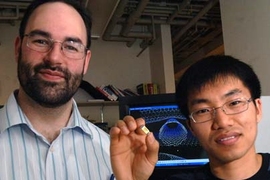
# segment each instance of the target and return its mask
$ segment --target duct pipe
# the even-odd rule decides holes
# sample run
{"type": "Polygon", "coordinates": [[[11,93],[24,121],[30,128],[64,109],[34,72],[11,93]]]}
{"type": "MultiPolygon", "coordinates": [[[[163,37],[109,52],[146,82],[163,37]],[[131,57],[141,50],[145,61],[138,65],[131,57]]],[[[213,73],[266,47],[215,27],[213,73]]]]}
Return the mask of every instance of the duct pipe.
{"type": "Polygon", "coordinates": [[[190,28],[203,16],[214,6],[220,1],[218,0],[211,0],[197,15],[197,16],[190,21],[186,26],[184,26],[180,32],[176,34],[176,35],[173,39],[173,45],[179,41],[179,40],[189,28],[190,28]]]}
{"type": "Polygon", "coordinates": [[[136,11],[133,11],[131,15],[129,16],[127,24],[123,29],[121,34],[124,36],[129,36],[129,33],[131,29],[139,18],[146,7],[148,2],[150,1],[148,0],[141,0],[138,6],[136,11]]]}
{"type": "MultiPolygon", "coordinates": [[[[15,9],[16,11],[15,10],[15,15],[13,16],[0,16],[0,20],[15,20],[19,19],[20,15],[19,14],[19,7],[15,5],[14,6],[16,7],[11,7],[7,9],[15,9]]],[[[14,13],[9,13],[12,14],[14,13]]],[[[4,11],[3,9],[2,11],[4,11]]]]}
{"type": "Polygon", "coordinates": [[[17,3],[13,2],[6,2],[0,1],[0,6],[4,5],[5,6],[21,6],[26,8],[30,3],[23,3],[15,2],[17,3]]]}
{"type": "Polygon", "coordinates": [[[153,44],[156,39],[156,33],[154,21],[154,17],[153,16],[151,17],[152,21],[152,25],[151,27],[153,35],[152,39],[146,39],[142,41],[144,42],[141,42],[140,46],[142,49],[137,56],[138,58],[141,54],[142,53],[143,53],[147,47],[153,44]]]}
{"type": "MultiPolygon", "coordinates": [[[[170,25],[172,25],[183,26],[187,24],[189,22],[186,20],[175,20],[171,22],[170,21],[170,25]]],[[[138,25],[139,24],[143,24],[143,25],[147,24],[151,24],[151,19],[141,19],[137,20],[138,25]]],[[[163,20],[159,19],[160,20],[155,19],[154,22],[154,24],[167,24],[167,20],[163,20]]],[[[203,26],[209,26],[210,24],[204,21],[205,22],[200,21],[202,22],[197,22],[196,24],[198,27],[203,26]]],[[[122,17],[118,20],[118,23],[122,24],[126,23],[126,19],[122,17]]]]}
{"type": "Polygon", "coordinates": [[[216,48],[222,45],[223,43],[223,38],[222,34],[218,36],[210,42],[204,47],[199,50],[191,55],[191,56],[181,61],[175,60],[175,72],[181,71],[183,69],[194,63],[200,59],[201,59],[202,56],[204,56],[211,51],[216,48]]]}
{"type": "Polygon", "coordinates": [[[124,38],[118,37],[116,38],[111,36],[111,34],[114,28],[117,23],[118,19],[121,17],[124,12],[124,9],[128,2],[128,0],[121,0],[118,5],[115,11],[113,16],[112,16],[108,25],[106,28],[106,29],[103,36],[103,40],[108,41],[121,41],[123,42],[128,41],[126,42],[134,41],[134,38],[124,38]]]}
{"type": "Polygon", "coordinates": [[[173,14],[168,18],[167,23],[170,24],[171,24],[171,23],[176,16],[189,4],[190,4],[190,1],[192,0],[185,0],[180,4],[182,5],[178,6],[178,11],[175,11],[174,14],[173,14]]]}

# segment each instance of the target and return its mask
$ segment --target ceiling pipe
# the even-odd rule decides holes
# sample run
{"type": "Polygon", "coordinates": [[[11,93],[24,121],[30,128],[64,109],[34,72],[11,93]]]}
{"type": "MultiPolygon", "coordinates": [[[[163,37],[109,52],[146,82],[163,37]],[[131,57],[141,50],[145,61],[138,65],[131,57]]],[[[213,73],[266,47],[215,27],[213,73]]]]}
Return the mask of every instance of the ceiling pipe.
{"type": "MultiPolygon", "coordinates": [[[[199,35],[195,37],[194,37],[191,39],[198,42],[192,44],[190,45],[192,46],[188,47],[188,51],[184,48],[182,48],[183,47],[177,49],[178,48],[174,48],[174,52],[176,60],[178,58],[186,58],[188,57],[200,49],[200,47],[203,47],[207,45],[208,42],[209,44],[209,39],[213,40],[214,39],[221,34],[222,34],[222,32],[221,28],[220,28],[207,35],[202,37],[199,35]],[[182,50],[181,49],[183,49],[184,53],[180,51],[182,50]],[[176,50],[178,51],[175,51],[176,50]]],[[[205,31],[201,33],[207,32],[210,28],[208,28],[202,31],[205,31]]]]}
{"type": "MultiPolygon", "coordinates": [[[[148,24],[152,23],[153,20],[140,19],[140,17],[143,11],[146,7],[147,3],[150,4],[149,0],[144,0],[140,2],[136,11],[134,11],[128,20],[128,24],[124,27],[120,35],[111,35],[115,26],[120,23],[122,25],[126,23],[125,19],[121,18],[124,13],[124,9],[128,2],[128,0],[121,0],[118,5],[106,28],[103,36],[103,40],[112,41],[117,41],[128,42],[130,48],[130,44],[133,44],[136,39],[151,39],[153,38],[151,33],[147,32],[130,32],[131,28],[136,24],[134,23],[148,24]],[[124,35],[125,37],[122,36],[124,35]]],[[[175,10],[173,15],[167,20],[162,21],[158,20],[157,24],[164,24],[170,22],[171,25],[177,25],[181,24],[186,25],[175,37],[180,38],[182,35],[179,33],[184,33],[191,27],[193,26],[196,22],[198,26],[209,26],[209,23],[203,22],[197,22],[201,17],[213,7],[218,0],[213,0],[201,11],[198,14],[195,18],[190,21],[173,21],[173,20],[178,14],[180,9],[182,9],[191,1],[189,0],[184,0],[184,1],[181,6],[175,13],[175,10]],[[187,28],[186,27],[186,26],[191,26],[187,28]],[[181,36],[178,35],[180,34],[181,36]]]]}
{"type": "MultiPolygon", "coordinates": [[[[15,15],[13,16],[0,16],[0,20],[18,20],[20,16],[19,7],[17,5],[13,5],[16,7],[10,7],[9,9],[13,9],[13,8],[17,11],[15,11],[15,15]]],[[[12,14],[14,13],[10,13],[10,15],[12,14]]],[[[2,11],[4,11],[3,9],[2,11]]]]}
{"type": "Polygon", "coordinates": [[[175,37],[173,37],[173,41],[172,42],[174,46],[179,40],[186,32],[189,28],[190,28],[202,17],[214,6],[220,1],[218,0],[211,0],[197,15],[197,16],[192,19],[189,23],[182,28],[180,32],[175,35],[175,37]]]}
{"type": "Polygon", "coordinates": [[[131,47],[136,41],[136,39],[133,40],[135,41],[130,41],[126,43],[127,47],[131,47]]]}
{"type": "Polygon", "coordinates": [[[195,46],[190,47],[190,54],[192,54],[194,52],[200,48],[198,47],[202,47],[208,43],[209,43],[208,39],[214,39],[221,34],[222,34],[222,28],[219,28],[216,30],[204,37],[199,37],[198,41],[199,42],[194,45],[195,46]]]}
{"type": "Polygon", "coordinates": [[[20,13],[20,9],[26,9],[29,4],[29,3],[9,2],[0,2],[0,8],[2,8],[2,13],[4,10],[5,9],[15,9],[16,11],[15,10],[15,15],[13,16],[0,16],[0,20],[17,20],[21,18],[20,13]]]}
{"type": "Polygon", "coordinates": [[[137,38],[142,39],[149,39],[153,38],[153,35],[151,33],[147,33],[143,32],[144,33],[138,32],[129,32],[128,37],[123,37],[119,35],[111,35],[114,28],[118,22],[124,12],[124,8],[125,8],[128,2],[128,0],[121,0],[118,5],[116,9],[107,26],[103,36],[103,40],[108,41],[112,41],[127,42],[127,46],[130,47],[133,45],[137,38]]]}
{"type": "Polygon", "coordinates": [[[132,38],[147,39],[152,39],[153,37],[152,33],[148,32],[129,32],[128,35],[128,37],[132,38]]]}
{"type": "Polygon", "coordinates": [[[20,2],[22,3],[18,2],[2,2],[1,0],[0,5],[1,6],[21,6],[26,8],[30,3],[28,2],[24,3],[20,2]]]}
{"type": "Polygon", "coordinates": [[[182,40],[181,38],[181,42],[176,44],[173,48],[173,53],[176,54],[180,52],[178,51],[180,51],[188,46],[189,46],[189,44],[193,43],[198,37],[196,36],[199,36],[198,30],[196,27],[194,31],[190,31],[182,40]]]}
{"type": "Polygon", "coordinates": [[[128,0],[121,0],[118,5],[115,11],[113,16],[111,17],[110,21],[107,26],[104,33],[103,38],[103,40],[108,41],[118,41],[127,42],[134,41],[134,38],[118,37],[111,36],[111,34],[114,28],[117,23],[118,19],[123,15],[124,11],[125,8],[128,2],[128,0]]]}
{"type": "MultiPolygon", "coordinates": [[[[186,20],[175,20],[171,22],[170,21],[170,25],[174,25],[183,26],[187,24],[189,22],[186,20]]],[[[137,20],[137,23],[140,24],[144,25],[147,24],[151,24],[151,19],[149,18],[147,19],[141,19],[137,20]]],[[[154,19],[154,24],[167,24],[167,20],[154,19]]],[[[204,21],[205,22],[202,21],[198,22],[196,24],[198,27],[203,26],[209,26],[210,24],[204,21]]],[[[122,24],[126,23],[126,19],[122,17],[121,17],[118,22],[118,24],[122,24]]]]}
{"type": "Polygon", "coordinates": [[[171,24],[171,23],[176,16],[188,5],[189,5],[191,0],[185,0],[180,4],[182,5],[178,6],[178,10],[176,11],[168,18],[167,23],[170,24],[171,24]]]}
{"type": "Polygon", "coordinates": [[[135,24],[140,17],[142,13],[146,7],[149,1],[150,0],[141,0],[135,12],[134,10],[132,13],[129,17],[127,23],[123,28],[121,35],[125,36],[129,36],[129,33],[131,29],[135,24]]]}
{"type": "MultiPolygon", "coordinates": [[[[197,50],[199,49],[197,47],[197,49],[193,46],[197,44],[201,37],[198,33],[196,36],[195,34],[195,36],[190,39],[192,39],[191,41],[186,43],[187,44],[183,45],[187,47],[179,47],[179,49],[173,48],[173,51],[175,55],[175,57],[187,57],[191,54],[197,50]],[[193,43],[195,42],[197,41],[197,43],[193,43]],[[185,52],[180,52],[183,51],[185,52]],[[188,48],[188,52],[187,50],[188,48]]],[[[205,31],[207,31],[207,29],[202,30],[205,31]]]]}
{"type": "MultiPolygon", "coordinates": [[[[199,49],[199,47],[201,47],[205,45],[209,42],[209,39],[215,39],[218,35],[222,34],[222,28],[223,27],[219,26],[215,28],[216,30],[202,37],[200,34],[204,34],[205,33],[211,29],[211,27],[200,30],[200,33],[195,37],[190,38],[193,40],[189,40],[188,43],[180,43],[176,44],[177,45],[173,47],[173,51],[176,56],[178,56],[178,54],[180,54],[184,57],[188,56],[187,55],[187,54],[191,54],[199,49]],[[187,47],[184,47],[190,44],[194,42],[192,41],[198,41],[193,45],[189,47],[189,51],[186,51],[186,54],[181,53],[181,51],[187,47]]],[[[185,41],[183,40],[181,40],[181,42],[185,41]]]]}
{"type": "Polygon", "coordinates": [[[221,34],[214,39],[205,46],[196,52],[194,53],[190,56],[181,61],[177,60],[173,60],[175,61],[175,72],[182,71],[180,70],[184,69],[190,65],[194,63],[200,59],[201,59],[202,56],[204,56],[211,51],[216,48],[222,45],[223,43],[223,38],[222,34],[221,34]]]}
{"type": "Polygon", "coordinates": [[[103,40],[108,41],[125,42],[128,42],[126,43],[132,42],[136,40],[135,38],[129,38],[121,37],[118,35],[108,35],[110,36],[106,39],[105,40],[103,35],[103,40]]]}
{"type": "Polygon", "coordinates": [[[154,21],[154,17],[152,15],[151,20],[152,18],[152,24],[151,29],[153,34],[153,38],[151,39],[146,39],[142,42],[141,42],[140,46],[142,49],[136,57],[138,57],[144,52],[147,47],[153,44],[156,39],[156,34],[155,25],[153,19],[154,21]]]}

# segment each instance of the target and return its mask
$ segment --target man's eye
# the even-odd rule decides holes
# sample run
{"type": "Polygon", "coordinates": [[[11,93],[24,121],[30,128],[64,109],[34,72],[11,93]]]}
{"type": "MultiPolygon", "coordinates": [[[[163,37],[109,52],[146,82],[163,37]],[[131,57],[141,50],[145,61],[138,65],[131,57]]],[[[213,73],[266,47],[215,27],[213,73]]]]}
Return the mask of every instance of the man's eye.
{"type": "Polygon", "coordinates": [[[194,114],[198,115],[202,115],[210,113],[211,110],[208,108],[204,108],[206,109],[201,109],[195,112],[194,114]]]}
{"type": "Polygon", "coordinates": [[[49,41],[45,39],[36,39],[32,41],[32,43],[38,46],[49,46],[49,41]]]}
{"type": "Polygon", "coordinates": [[[78,52],[78,49],[76,47],[68,45],[65,45],[64,48],[69,51],[72,52],[78,52]]]}
{"type": "Polygon", "coordinates": [[[79,44],[73,41],[67,41],[69,42],[64,42],[63,47],[66,51],[73,53],[80,52],[80,48],[79,44]]]}
{"type": "Polygon", "coordinates": [[[235,100],[231,102],[227,105],[230,107],[236,107],[241,105],[246,102],[243,101],[241,100],[235,100]]]}

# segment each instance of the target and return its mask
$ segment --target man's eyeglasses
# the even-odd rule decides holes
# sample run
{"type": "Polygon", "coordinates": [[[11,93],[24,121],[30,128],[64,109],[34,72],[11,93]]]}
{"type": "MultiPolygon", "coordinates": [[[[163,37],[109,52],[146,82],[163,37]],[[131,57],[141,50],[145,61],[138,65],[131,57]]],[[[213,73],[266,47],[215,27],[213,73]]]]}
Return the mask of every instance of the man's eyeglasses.
{"type": "Polygon", "coordinates": [[[56,43],[60,43],[61,45],[61,49],[64,55],[68,58],[77,60],[82,59],[85,57],[87,49],[82,43],[71,40],[67,40],[62,42],[54,40],[50,38],[37,34],[26,34],[23,36],[27,37],[27,46],[31,49],[38,52],[44,52],[42,53],[48,52],[51,50],[55,42],[56,43]]]}
{"type": "Polygon", "coordinates": [[[214,119],[216,112],[217,109],[221,108],[223,112],[227,115],[232,115],[241,113],[247,110],[249,106],[249,104],[252,100],[251,98],[247,100],[248,99],[242,98],[237,98],[239,99],[232,100],[225,103],[222,106],[214,108],[210,107],[206,107],[201,109],[199,109],[191,113],[189,116],[195,123],[201,123],[209,121],[213,119],[214,119]]]}

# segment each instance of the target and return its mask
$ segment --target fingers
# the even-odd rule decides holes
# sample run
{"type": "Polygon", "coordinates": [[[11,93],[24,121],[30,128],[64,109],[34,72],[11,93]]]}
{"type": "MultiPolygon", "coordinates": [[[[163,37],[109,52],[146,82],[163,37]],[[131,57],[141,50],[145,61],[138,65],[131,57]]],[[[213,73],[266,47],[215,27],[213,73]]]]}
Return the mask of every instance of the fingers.
{"type": "Polygon", "coordinates": [[[114,141],[118,140],[118,136],[120,133],[120,129],[117,127],[112,127],[110,130],[110,137],[112,141],[114,141]]]}
{"type": "MultiPolygon", "coordinates": [[[[127,146],[133,144],[133,147],[136,143],[140,142],[138,147],[143,147],[142,152],[146,153],[146,157],[153,167],[156,163],[158,159],[159,142],[158,144],[158,142],[155,138],[153,134],[148,129],[145,125],[145,121],[141,118],[135,119],[131,116],[125,116],[123,120],[119,120],[114,127],[112,127],[110,131],[111,141],[111,149],[113,146],[117,146],[119,142],[124,143],[126,144],[125,148],[130,146],[127,146]],[[128,138],[131,137],[133,138],[128,138]]],[[[111,154],[113,154],[112,151],[111,154]]]]}
{"type": "Polygon", "coordinates": [[[118,120],[115,125],[115,126],[112,127],[110,131],[110,136],[112,141],[118,141],[119,135],[127,135],[131,132],[133,132],[140,127],[145,125],[145,121],[141,118],[136,119],[136,120],[131,116],[127,116],[122,120],[118,120]]]}
{"type": "MultiPolygon", "coordinates": [[[[126,135],[127,135],[131,132],[135,131],[140,127],[144,126],[145,125],[145,121],[141,118],[135,119],[131,116],[127,116],[122,120],[117,121],[117,122],[114,128],[110,129],[112,130],[110,134],[113,133],[118,133],[116,134],[120,133],[126,135]],[[119,130],[120,131],[115,130],[117,127],[119,130]]],[[[140,134],[142,133],[141,131],[140,134]]]]}
{"type": "Polygon", "coordinates": [[[155,138],[153,134],[154,133],[149,133],[147,137],[146,138],[146,142],[147,150],[146,155],[148,159],[149,162],[153,165],[155,165],[158,160],[159,143],[158,142],[155,138]]]}
{"type": "Polygon", "coordinates": [[[149,129],[145,126],[141,126],[140,128],[146,135],[150,133],[149,129]]]}

